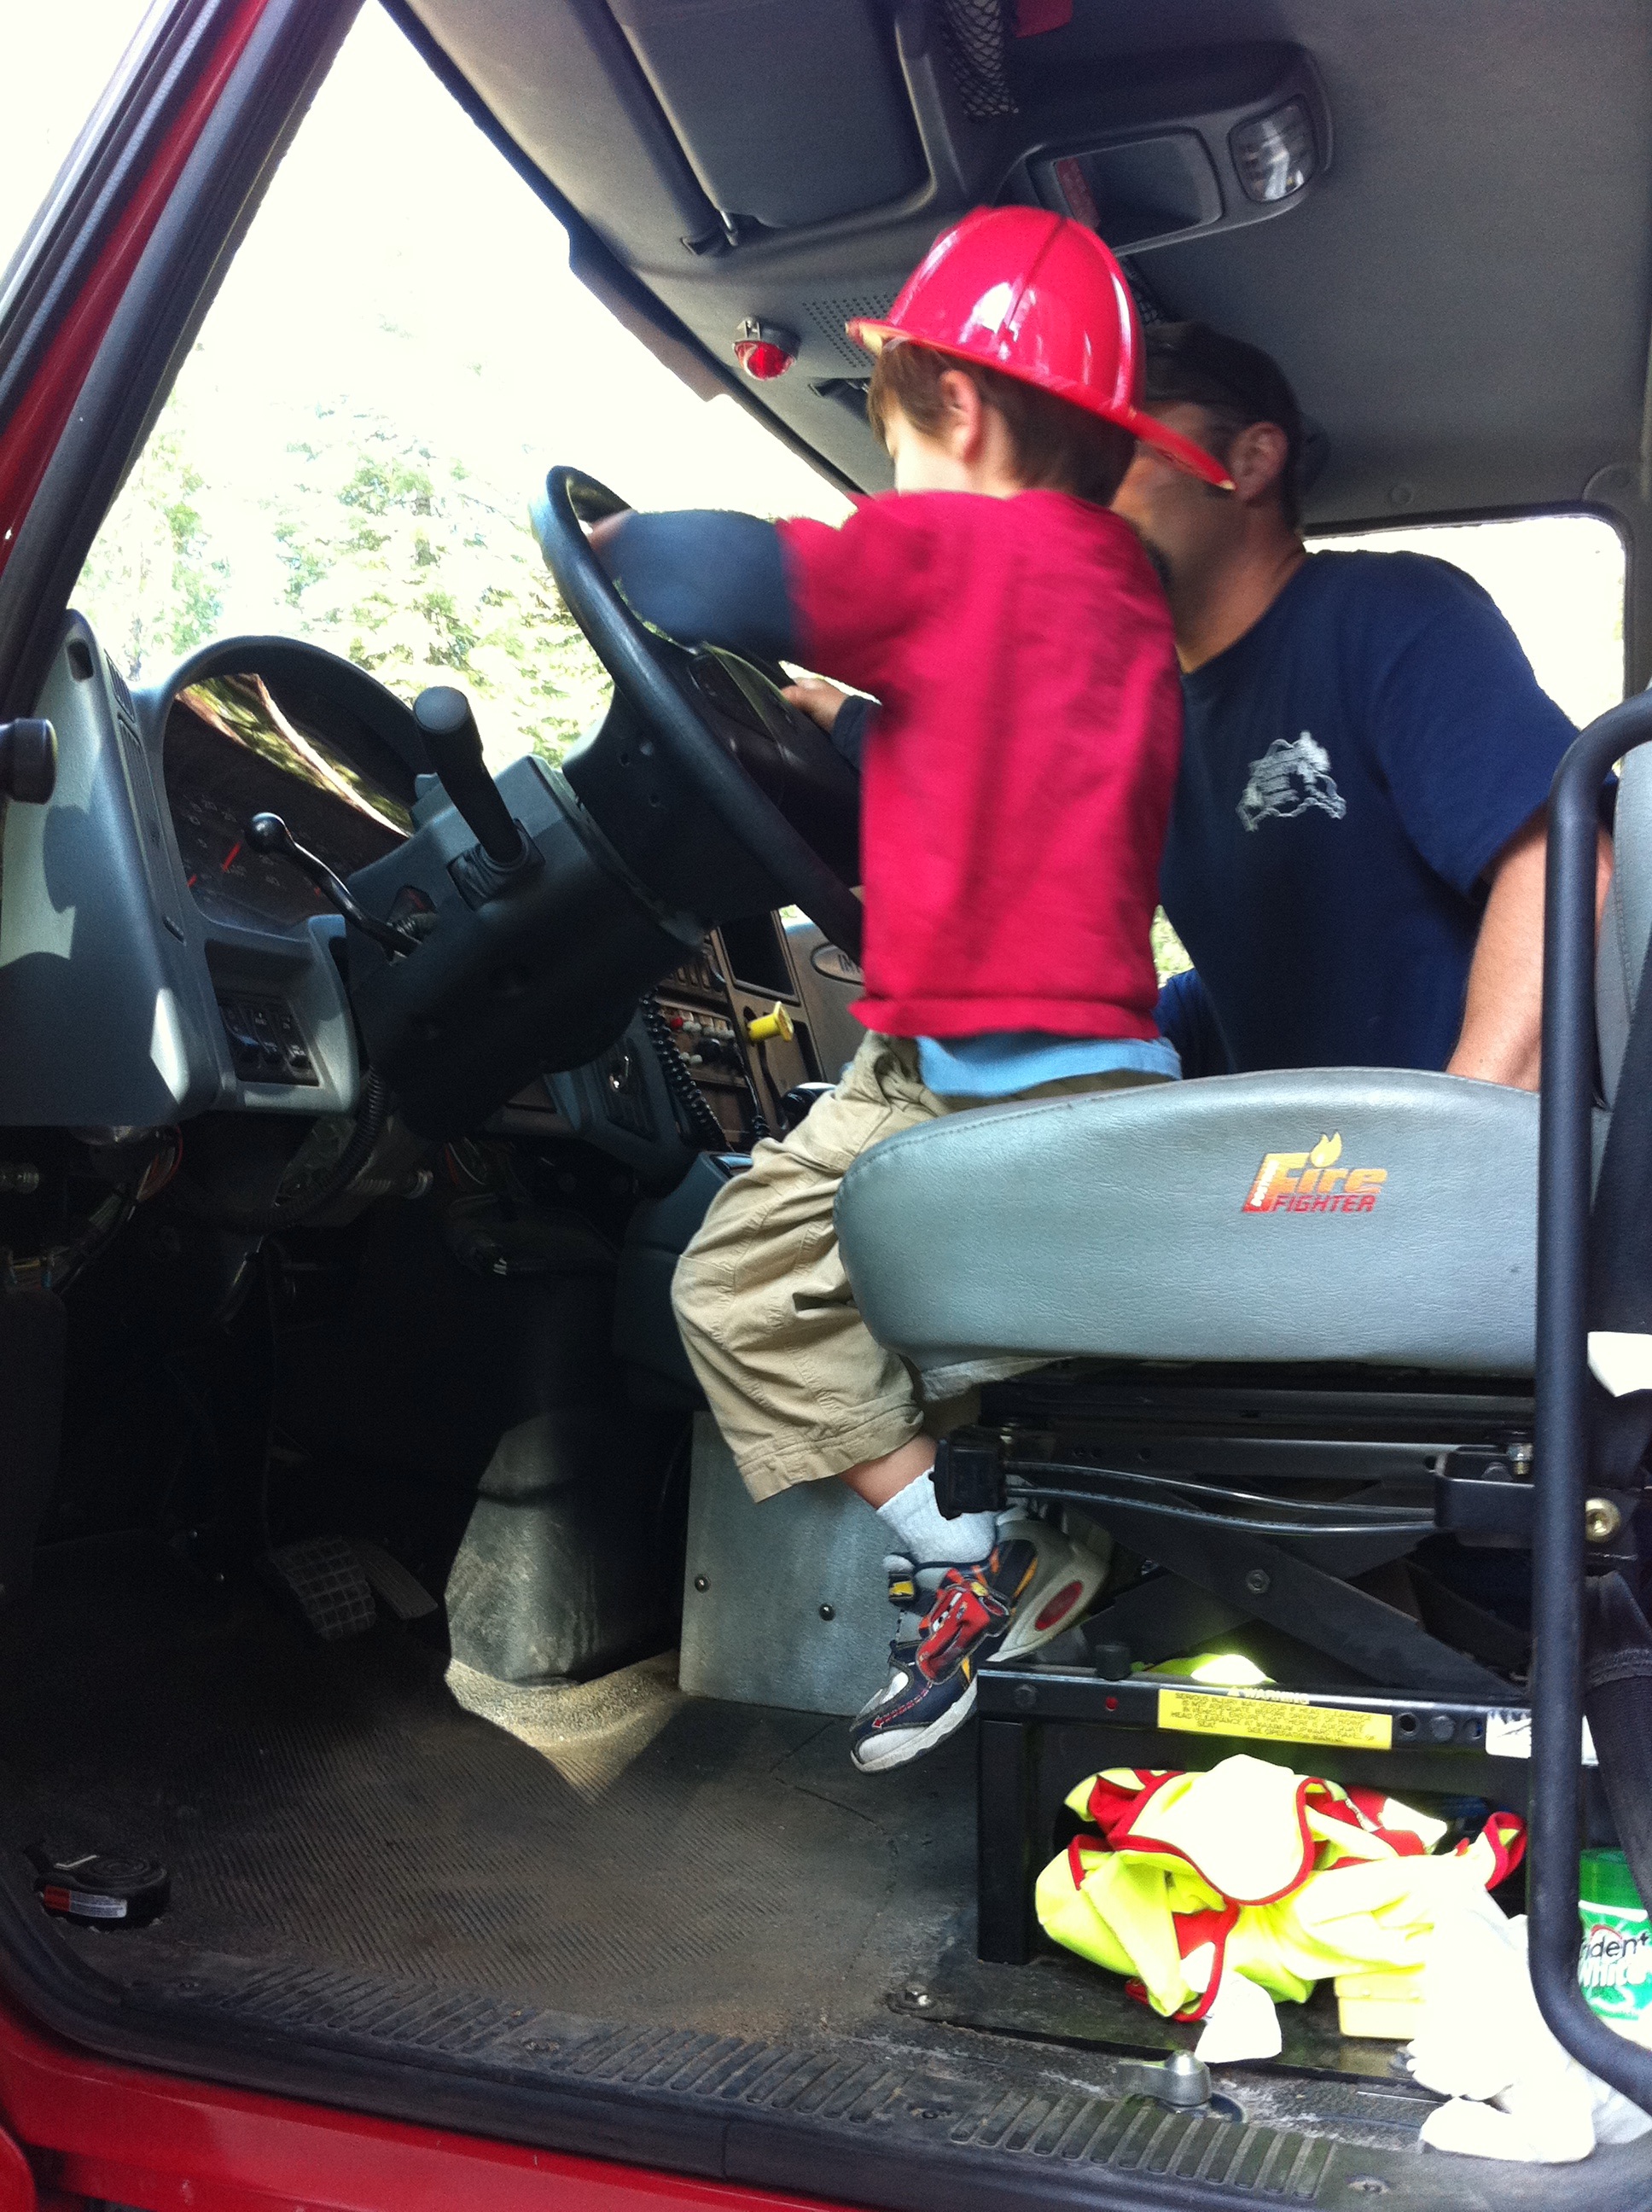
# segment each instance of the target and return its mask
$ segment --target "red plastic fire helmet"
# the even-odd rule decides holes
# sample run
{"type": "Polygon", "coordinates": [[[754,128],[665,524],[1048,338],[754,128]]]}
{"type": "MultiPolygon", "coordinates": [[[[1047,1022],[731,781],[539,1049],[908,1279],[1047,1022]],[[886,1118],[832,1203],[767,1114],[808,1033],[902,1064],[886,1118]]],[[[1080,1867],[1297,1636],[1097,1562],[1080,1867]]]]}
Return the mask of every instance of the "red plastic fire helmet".
{"type": "Polygon", "coordinates": [[[1232,483],[1219,461],[1143,410],[1144,349],[1140,323],[1127,280],[1107,245],[1092,231],[1072,219],[1040,208],[1011,206],[974,210],[942,234],[901,291],[885,320],[856,319],[846,325],[851,337],[875,355],[889,342],[912,341],[993,368],[1043,389],[1118,425],[1206,483],[1230,490],[1232,483]]]}

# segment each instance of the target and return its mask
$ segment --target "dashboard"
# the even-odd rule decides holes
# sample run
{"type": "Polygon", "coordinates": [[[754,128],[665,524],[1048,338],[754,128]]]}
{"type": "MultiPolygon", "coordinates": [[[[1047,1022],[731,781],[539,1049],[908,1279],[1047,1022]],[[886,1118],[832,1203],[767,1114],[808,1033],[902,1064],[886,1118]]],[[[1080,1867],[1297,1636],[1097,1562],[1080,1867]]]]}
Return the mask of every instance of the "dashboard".
{"type": "Polygon", "coordinates": [[[616,1043],[586,1066],[542,1077],[508,1103],[490,1125],[500,1133],[522,1135],[575,1134],[612,1155],[654,1184],[667,1185],[683,1171],[695,1147],[741,1156],[764,1133],[780,1133],[787,1124],[787,1097],[800,1084],[835,1080],[865,1033],[847,1009],[862,988],[859,970],[801,917],[783,928],[776,916],[763,915],[708,932],[701,947],[647,994],[635,1018],[616,1043]],[[753,1042],[750,1028],[783,1010],[788,1031],[753,1042]],[[686,1085],[698,1095],[703,1108],[683,1112],[686,1085]]]}
{"type": "Polygon", "coordinates": [[[424,757],[410,710],[363,672],[313,647],[279,638],[230,639],[200,649],[166,681],[135,694],[82,617],[70,614],[38,706],[58,733],[58,788],[46,805],[9,808],[3,827],[3,897],[0,897],[0,1019],[30,1047],[0,1061],[0,1124],[118,1129],[171,1127],[211,1110],[319,1115],[352,1113],[361,1083],[357,1030],[339,961],[344,925],[296,868],[250,850],[244,833],[253,813],[273,811],[343,874],[384,860],[406,841],[424,757]]]}
{"type": "Polygon", "coordinates": [[[434,934],[404,966],[439,984],[451,949],[482,956],[428,1017],[416,1006],[403,1031],[455,1085],[454,1102],[412,1128],[495,1127],[503,1133],[579,1135],[664,1188],[701,1150],[738,1152],[785,1121],[785,1096],[802,1081],[834,1078],[859,1034],[847,1012],[859,979],[835,951],[761,913],[696,939],[686,920],[636,890],[574,793],[542,762],[519,760],[499,780],[507,804],[545,859],[517,903],[541,904],[532,963],[486,964],[502,902],[479,917],[462,894],[471,833],[434,782],[411,710],[362,670],[292,639],[230,639],[201,649],[163,683],[134,695],[83,619],[70,615],[39,707],[59,733],[59,786],[51,803],[7,811],[0,919],[0,1019],[31,1048],[0,1060],[0,1125],[143,1129],[179,1125],[202,1113],[348,1115],[361,1095],[361,1036],[396,1091],[401,1085],[372,1036],[373,992],[403,972],[352,931],[297,866],[248,846],[250,817],[272,811],[380,915],[440,909],[434,934]],[[498,1110],[495,1070],[537,1063],[563,1073],[538,1078],[498,1110]],[[476,1023],[442,1032],[456,999],[476,1023]],[[754,1041],[750,1030],[780,1008],[786,1020],[754,1041]]]}

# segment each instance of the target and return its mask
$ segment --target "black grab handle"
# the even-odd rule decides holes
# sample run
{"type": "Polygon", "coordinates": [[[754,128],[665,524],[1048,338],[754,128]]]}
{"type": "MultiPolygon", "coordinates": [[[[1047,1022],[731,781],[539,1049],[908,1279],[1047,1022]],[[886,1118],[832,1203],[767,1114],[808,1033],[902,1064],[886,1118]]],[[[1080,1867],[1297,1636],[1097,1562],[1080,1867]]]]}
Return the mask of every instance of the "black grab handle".
{"type": "MultiPolygon", "coordinates": [[[[1652,2112],[1652,2054],[1618,2035],[1587,2006],[1578,1983],[1584,1546],[1583,1519],[1589,1457],[1588,1279],[1595,1050],[1594,1006],[1596,851],[1600,789],[1616,761],[1652,738],[1652,693],[1642,693],[1599,718],[1567,750],[1550,793],[1545,929],[1538,1227],[1534,1463],[1533,1733],[1530,1778],[1529,1955],[1534,1993],[1544,2019],[1564,2047],[1591,2071],[1652,2112]]],[[[1619,1097],[1617,1111],[1652,1110],[1652,1103],[1619,1097]]]]}

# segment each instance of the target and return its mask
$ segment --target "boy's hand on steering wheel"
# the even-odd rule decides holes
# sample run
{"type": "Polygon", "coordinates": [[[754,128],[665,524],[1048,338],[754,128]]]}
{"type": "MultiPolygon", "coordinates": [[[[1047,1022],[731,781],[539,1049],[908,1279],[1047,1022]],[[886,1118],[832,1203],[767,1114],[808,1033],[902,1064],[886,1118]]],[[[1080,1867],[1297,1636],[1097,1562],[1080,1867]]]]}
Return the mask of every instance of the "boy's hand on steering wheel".
{"type": "Polygon", "coordinates": [[[819,678],[806,678],[785,687],[782,695],[787,702],[813,720],[824,732],[830,734],[843,703],[851,694],[834,684],[819,678]]]}

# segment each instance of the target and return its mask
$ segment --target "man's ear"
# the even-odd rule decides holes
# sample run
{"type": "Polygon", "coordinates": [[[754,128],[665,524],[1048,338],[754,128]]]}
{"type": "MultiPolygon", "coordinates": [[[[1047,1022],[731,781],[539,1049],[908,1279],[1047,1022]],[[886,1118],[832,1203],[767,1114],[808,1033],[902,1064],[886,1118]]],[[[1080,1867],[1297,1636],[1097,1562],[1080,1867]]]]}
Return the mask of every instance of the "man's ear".
{"type": "Polygon", "coordinates": [[[986,434],[985,404],[975,381],[963,371],[947,371],[941,378],[938,389],[944,413],[936,436],[954,459],[968,465],[978,458],[986,434]]]}
{"type": "Polygon", "coordinates": [[[1246,426],[1233,441],[1225,458],[1227,469],[1235,488],[1234,495],[1245,504],[1256,504],[1273,494],[1289,460],[1289,441],[1284,430],[1273,423],[1260,422],[1246,426]]]}

